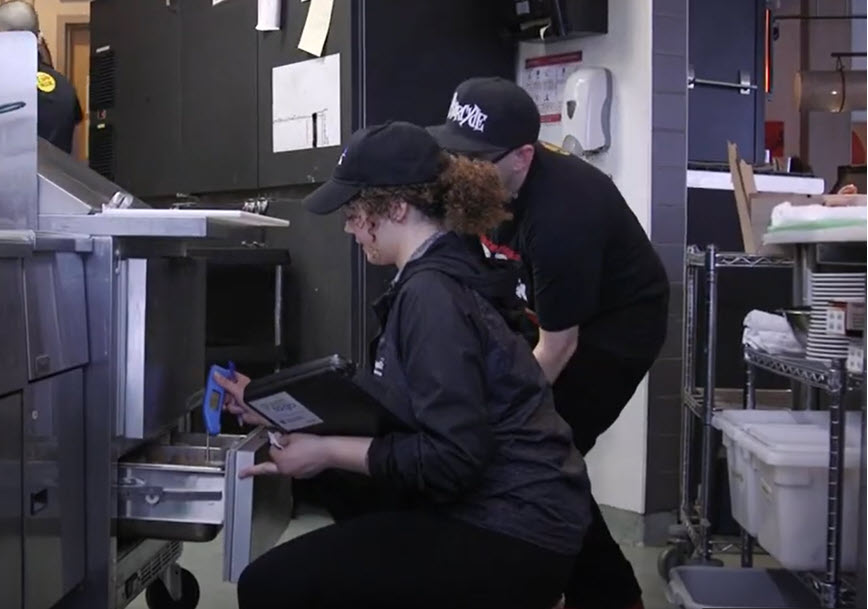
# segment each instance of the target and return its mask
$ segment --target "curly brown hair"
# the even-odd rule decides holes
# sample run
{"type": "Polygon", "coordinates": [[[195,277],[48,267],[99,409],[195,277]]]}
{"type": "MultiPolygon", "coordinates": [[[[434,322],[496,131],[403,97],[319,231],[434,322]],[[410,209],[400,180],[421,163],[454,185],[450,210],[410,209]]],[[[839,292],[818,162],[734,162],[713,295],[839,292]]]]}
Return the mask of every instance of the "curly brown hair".
{"type": "Polygon", "coordinates": [[[404,186],[366,188],[351,202],[350,209],[361,211],[369,218],[382,218],[390,215],[397,201],[403,201],[419,210],[427,217],[443,223],[447,229],[466,234],[484,234],[512,216],[506,206],[510,194],[503,186],[495,166],[488,162],[453,156],[443,152],[441,159],[441,170],[436,182],[404,186]]]}

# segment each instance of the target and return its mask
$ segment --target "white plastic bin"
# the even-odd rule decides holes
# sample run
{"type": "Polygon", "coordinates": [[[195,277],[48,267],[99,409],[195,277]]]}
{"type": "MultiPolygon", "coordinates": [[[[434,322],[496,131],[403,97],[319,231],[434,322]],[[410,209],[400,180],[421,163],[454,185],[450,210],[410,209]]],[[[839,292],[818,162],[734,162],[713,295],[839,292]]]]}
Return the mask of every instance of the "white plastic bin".
{"type": "MultiPolygon", "coordinates": [[[[714,415],[712,425],[722,432],[722,440],[727,452],[729,486],[731,507],[733,518],[754,537],[758,536],[759,519],[765,507],[765,503],[761,496],[761,486],[758,475],[757,466],[749,448],[744,441],[744,434],[750,429],[765,426],[806,426],[824,431],[826,445],[828,445],[829,411],[755,410],[732,409],[720,411],[714,415]]],[[[848,442],[858,442],[861,435],[861,412],[847,412],[847,434],[848,442]]]]}
{"type": "Polygon", "coordinates": [[[819,600],[794,574],[780,569],[732,568],[701,566],[681,566],[671,570],[669,583],[665,590],[668,602],[684,609],[769,609],[803,609],[819,607],[819,600]]]}
{"type": "Polygon", "coordinates": [[[759,485],[756,468],[752,461],[750,453],[742,440],[745,430],[756,425],[822,425],[824,413],[828,423],[828,413],[809,411],[773,410],[742,410],[725,410],[715,414],[712,422],[713,426],[722,432],[722,441],[727,453],[731,509],[733,517],[739,524],[753,536],[757,535],[759,511],[762,505],[759,495],[759,485]]]}
{"type": "MultiPolygon", "coordinates": [[[[794,570],[821,570],[825,568],[829,454],[829,429],[820,425],[768,425],[748,426],[740,440],[754,463],[758,489],[754,492],[759,505],[756,515],[756,536],[760,544],[786,568],[794,570]]],[[[841,565],[844,570],[856,570],[858,555],[858,502],[860,443],[861,436],[857,421],[848,421],[845,457],[844,490],[842,504],[841,565]]]]}

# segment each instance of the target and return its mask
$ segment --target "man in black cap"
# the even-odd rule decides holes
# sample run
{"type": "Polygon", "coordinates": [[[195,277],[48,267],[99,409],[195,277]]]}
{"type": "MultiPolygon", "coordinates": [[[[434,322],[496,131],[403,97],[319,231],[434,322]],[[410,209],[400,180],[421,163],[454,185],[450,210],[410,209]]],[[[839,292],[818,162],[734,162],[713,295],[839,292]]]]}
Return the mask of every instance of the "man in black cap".
{"type": "MultiPolygon", "coordinates": [[[[486,255],[521,262],[517,290],[528,302],[529,313],[540,328],[534,353],[554,389],[556,407],[573,429],[575,444],[585,456],[600,435],[614,423],[657,357],[666,333],[669,291],[666,273],[644,230],[611,179],[590,164],[550,144],[539,142],[540,114],[532,98],[515,83],[499,78],[474,78],[460,84],[453,95],[445,124],[429,129],[446,150],[494,162],[506,187],[512,192],[512,219],[481,239],[486,255]]],[[[641,590],[630,565],[609,532],[594,501],[594,521],[587,534],[566,593],[567,607],[623,609],[641,607],[641,590]]]]}
{"type": "MultiPolygon", "coordinates": [[[[39,56],[39,63],[36,81],[38,100],[37,112],[38,136],[46,140],[68,153],[72,153],[75,128],[83,119],[83,113],[74,88],[64,75],[53,68],[43,55],[46,49],[39,56]]],[[[39,22],[37,13],[31,4],[22,0],[11,0],[0,5],[0,31],[28,31],[39,37],[39,22]]],[[[44,44],[40,38],[40,47],[44,44]]]]}

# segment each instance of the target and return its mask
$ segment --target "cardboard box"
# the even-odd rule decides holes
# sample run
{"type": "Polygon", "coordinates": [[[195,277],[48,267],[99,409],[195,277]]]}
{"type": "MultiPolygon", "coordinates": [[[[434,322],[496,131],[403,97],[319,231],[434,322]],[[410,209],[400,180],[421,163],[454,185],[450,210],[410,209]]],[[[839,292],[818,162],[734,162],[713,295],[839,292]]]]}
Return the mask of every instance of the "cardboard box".
{"type": "Polygon", "coordinates": [[[781,246],[763,245],[763,237],[770,223],[772,211],[779,203],[788,202],[793,206],[823,203],[823,197],[793,193],[760,193],[757,189],[752,167],[738,156],[737,146],[729,141],[728,146],[728,158],[742,236],[744,252],[752,254],[777,255],[786,255],[789,251],[781,246]]]}

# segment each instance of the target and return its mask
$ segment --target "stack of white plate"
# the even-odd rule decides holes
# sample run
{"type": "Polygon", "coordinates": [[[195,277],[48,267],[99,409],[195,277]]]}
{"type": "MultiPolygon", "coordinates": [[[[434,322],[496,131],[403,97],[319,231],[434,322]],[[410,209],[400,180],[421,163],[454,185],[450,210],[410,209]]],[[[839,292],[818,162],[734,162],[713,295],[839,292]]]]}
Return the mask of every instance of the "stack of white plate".
{"type": "Polygon", "coordinates": [[[811,281],[811,317],[808,335],[807,352],[807,359],[821,361],[836,359],[846,359],[848,355],[848,337],[829,334],[826,330],[826,317],[830,302],[844,300],[860,300],[864,303],[866,292],[866,273],[813,273],[811,281]]]}

